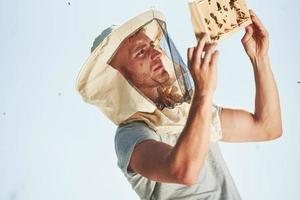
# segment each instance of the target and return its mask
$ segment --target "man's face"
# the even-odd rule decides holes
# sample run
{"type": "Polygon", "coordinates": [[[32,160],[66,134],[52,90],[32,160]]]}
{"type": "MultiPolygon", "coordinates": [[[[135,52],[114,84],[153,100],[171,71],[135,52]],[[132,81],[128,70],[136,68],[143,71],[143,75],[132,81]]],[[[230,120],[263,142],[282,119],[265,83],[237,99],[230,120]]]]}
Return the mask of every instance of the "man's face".
{"type": "Polygon", "coordinates": [[[153,43],[147,35],[141,30],[129,38],[123,41],[113,59],[110,64],[121,72],[125,78],[129,79],[135,86],[150,87],[156,87],[164,83],[169,79],[169,75],[165,69],[161,60],[162,53],[155,47],[153,43]]]}

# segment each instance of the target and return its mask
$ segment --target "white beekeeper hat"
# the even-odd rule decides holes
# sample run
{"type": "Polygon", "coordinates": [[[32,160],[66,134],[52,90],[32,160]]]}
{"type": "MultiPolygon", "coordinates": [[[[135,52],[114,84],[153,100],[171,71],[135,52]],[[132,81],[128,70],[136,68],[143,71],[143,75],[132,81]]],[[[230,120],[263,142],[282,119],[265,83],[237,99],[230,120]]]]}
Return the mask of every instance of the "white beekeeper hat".
{"type": "MultiPolygon", "coordinates": [[[[104,30],[95,40],[92,48],[91,49],[91,54],[83,66],[78,76],[76,86],[77,89],[85,101],[98,107],[105,113],[107,117],[113,121],[117,125],[128,118],[136,112],[145,112],[152,113],[157,107],[153,102],[143,95],[131,84],[118,71],[108,64],[110,60],[124,39],[136,32],[142,27],[146,30],[147,36],[153,40],[160,40],[164,35],[166,38],[165,25],[165,18],[161,12],[151,9],[137,16],[120,26],[112,26],[104,30]]],[[[175,73],[173,60],[175,56],[171,55],[172,56],[164,56],[162,60],[172,80],[176,80],[177,85],[185,95],[184,101],[189,102],[192,91],[190,83],[186,79],[187,73],[187,69],[181,69],[176,71],[175,73]],[[189,84],[189,90],[185,89],[184,85],[189,84]],[[178,82],[183,82],[179,86],[178,82]]],[[[171,51],[176,51],[174,44],[173,46],[169,47],[171,51]]]]}
{"type": "MultiPolygon", "coordinates": [[[[165,18],[162,13],[156,10],[149,10],[128,21],[120,26],[113,26],[106,29],[96,38],[91,49],[91,54],[83,66],[78,76],[76,84],[76,88],[86,102],[94,105],[101,109],[104,114],[117,125],[129,123],[133,121],[144,121],[151,128],[160,133],[175,134],[179,134],[185,125],[189,111],[191,98],[193,91],[191,78],[189,72],[175,46],[169,36],[166,30],[165,18]],[[145,34],[155,43],[159,46],[162,53],[161,60],[164,67],[170,76],[168,83],[171,89],[176,88],[174,98],[179,93],[182,98],[170,107],[158,105],[153,102],[129,81],[117,70],[108,64],[120,45],[124,39],[129,37],[141,29],[142,27],[145,34]]],[[[222,137],[219,116],[217,109],[213,106],[213,120],[211,126],[211,140],[216,141],[222,137]]]]}

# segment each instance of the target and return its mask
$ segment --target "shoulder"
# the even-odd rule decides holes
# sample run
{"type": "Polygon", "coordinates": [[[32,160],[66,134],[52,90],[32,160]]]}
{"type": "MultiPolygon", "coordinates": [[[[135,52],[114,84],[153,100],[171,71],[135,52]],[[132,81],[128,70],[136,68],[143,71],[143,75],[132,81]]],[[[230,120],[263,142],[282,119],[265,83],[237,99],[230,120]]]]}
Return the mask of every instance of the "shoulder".
{"type": "Polygon", "coordinates": [[[134,121],[136,122],[131,122],[127,124],[122,124],[117,127],[116,134],[116,138],[118,135],[134,133],[139,132],[139,133],[143,132],[155,134],[155,131],[150,128],[145,122],[141,121],[134,121]]]}
{"type": "Polygon", "coordinates": [[[145,122],[141,121],[135,121],[133,122],[132,122],[124,124],[120,124],[117,129],[117,130],[122,129],[137,127],[143,127],[147,128],[147,127],[149,128],[147,124],[145,122]]]}
{"type": "Polygon", "coordinates": [[[159,137],[154,130],[152,130],[145,122],[139,121],[135,121],[137,122],[133,122],[126,124],[119,125],[116,131],[115,138],[115,145],[117,149],[118,147],[119,146],[133,146],[142,141],[148,139],[160,140],[159,137]]]}

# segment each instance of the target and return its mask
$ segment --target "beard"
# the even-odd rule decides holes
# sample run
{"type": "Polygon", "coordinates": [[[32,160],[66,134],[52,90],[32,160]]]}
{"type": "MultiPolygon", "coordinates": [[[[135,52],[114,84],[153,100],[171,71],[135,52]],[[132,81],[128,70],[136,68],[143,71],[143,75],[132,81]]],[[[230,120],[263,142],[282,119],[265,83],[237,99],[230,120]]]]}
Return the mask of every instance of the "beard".
{"type": "Polygon", "coordinates": [[[157,97],[155,101],[156,106],[161,110],[166,107],[171,109],[180,104],[183,103],[183,97],[180,91],[177,87],[175,83],[176,79],[171,79],[169,75],[170,74],[168,74],[164,76],[160,76],[160,83],[158,87],[157,88],[157,97]]]}
{"type": "Polygon", "coordinates": [[[164,68],[163,71],[161,73],[157,74],[151,76],[151,79],[157,83],[155,84],[162,85],[167,82],[170,78],[169,74],[168,73],[164,68]]]}

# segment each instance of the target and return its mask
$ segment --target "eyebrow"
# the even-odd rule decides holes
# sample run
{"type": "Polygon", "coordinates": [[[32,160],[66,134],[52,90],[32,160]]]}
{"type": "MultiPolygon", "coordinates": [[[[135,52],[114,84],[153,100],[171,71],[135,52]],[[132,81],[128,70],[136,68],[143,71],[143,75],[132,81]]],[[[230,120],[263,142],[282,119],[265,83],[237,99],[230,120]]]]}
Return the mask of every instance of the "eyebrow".
{"type": "MultiPolygon", "coordinates": [[[[144,42],[143,44],[139,44],[131,51],[134,53],[135,53],[141,49],[142,49],[146,46],[147,46],[144,42]]],[[[138,42],[137,41],[137,43],[138,43],[138,42]]]]}
{"type": "MultiPolygon", "coordinates": [[[[139,40],[136,42],[137,46],[131,51],[134,53],[135,53],[141,49],[142,49],[146,46],[147,46],[148,43],[146,41],[147,44],[144,43],[144,42],[141,44],[137,44],[139,43],[141,43],[139,42],[144,40],[139,40]]],[[[150,41],[150,42],[151,47],[154,43],[153,41],[150,41]]]]}

